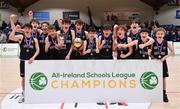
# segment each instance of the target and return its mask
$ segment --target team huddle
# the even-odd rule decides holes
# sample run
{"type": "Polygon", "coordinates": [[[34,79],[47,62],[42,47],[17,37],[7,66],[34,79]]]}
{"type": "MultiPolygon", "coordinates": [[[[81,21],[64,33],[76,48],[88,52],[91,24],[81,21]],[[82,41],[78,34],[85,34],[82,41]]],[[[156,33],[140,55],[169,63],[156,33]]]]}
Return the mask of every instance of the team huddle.
{"type": "MultiPolygon", "coordinates": [[[[10,17],[12,31],[9,37],[9,39],[14,41],[18,41],[20,46],[20,69],[21,77],[25,78],[24,77],[24,60],[29,60],[30,65],[34,60],[72,60],[76,59],[80,60],[89,59],[157,59],[163,61],[163,75],[164,79],[169,76],[168,74],[168,70],[167,66],[166,59],[174,53],[173,47],[164,39],[166,33],[165,29],[161,28],[156,28],[155,34],[156,38],[153,38],[149,35],[150,31],[145,28],[140,28],[138,22],[134,21],[132,22],[130,31],[126,29],[128,28],[124,25],[116,25],[112,26],[106,22],[102,27],[102,33],[99,35],[94,27],[89,27],[87,31],[83,29],[83,24],[84,24],[82,20],[77,20],[75,23],[75,29],[70,29],[71,21],[68,19],[62,19],[62,26],[60,30],[56,30],[55,26],[51,25],[47,22],[42,22],[39,28],[39,23],[36,19],[31,19],[30,23],[26,24],[22,27],[14,24],[13,17],[10,17]],[[168,48],[171,51],[168,54],[168,48]]],[[[168,99],[166,94],[164,90],[164,92],[164,101],[168,103],[168,99]]],[[[32,13],[29,13],[29,16],[32,17],[32,13]]],[[[164,85],[164,89],[166,89],[164,85]]]]}

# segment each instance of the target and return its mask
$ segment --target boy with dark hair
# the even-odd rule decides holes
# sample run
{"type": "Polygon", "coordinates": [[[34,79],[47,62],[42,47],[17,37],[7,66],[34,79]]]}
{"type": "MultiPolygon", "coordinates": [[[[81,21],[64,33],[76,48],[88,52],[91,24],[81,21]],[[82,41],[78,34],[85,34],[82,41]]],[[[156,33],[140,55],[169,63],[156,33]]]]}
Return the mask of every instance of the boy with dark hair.
{"type": "Polygon", "coordinates": [[[57,37],[56,28],[52,25],[51,24],[48,28],[48,35],[45,40],[45,53],[47,53],[48,57],[48,59],[54,60],[55,59],[59,59],[59,55],[58,51],[61,45],[60,46],[60,41],[58,35],[57,37]]]}
{"type": "MultiPolygon", "coordinates": [[[[130,33],[129,31],[128,36],[133,40],[131,41],[137,40],[141,37],[139,37],[139,32],[141,28],[140,27],[140,22],[137,20],[133,20],[130,26],[130,33]]],[[[131,56],[133,60],[135,57],[135,51],[136,47],[134,45],[133,48],[133,52],[131,56]]]]}
{"type": "Polygon", "coordinates": [[[87,37],[88,32],[87,34],[87,32],[83,30],[83,24],[84,24],[82,20],[80,20],[80,19],[76,21],[75,24],[75,39],[73,41],[73,50],[71,55],[71,59],[83,59],[82,53],[83,49],[83,44],[87,37]]]}
{"type": "Polygon", "coordinates": [[[68,19],[63,19],[62,24],[62,29],[56,33],[58,33],[58,35],[59,39],[60,37],[60,41],[62,45],[59,50],[60,58],[60,59],[64,59],[69,60],[73,49],[73,44],[72,46],[73,42],[74,38],[75,40],[75,34],[74,30],[72,30],[70,29],[71,21],[68,19]]]}
{"type": "Polygon", "coordinates": [[[113,59],[112,53],[113,51],[113,41],[112,26],[109,24],[104,24],[102,28],[103,32],[104,33],[100,36],[99,37],[99,45],[100,55],[100,59],[113,59]]]}
{"type": "Polygon", "coordinates": [[[39,28],[39,24],[40,24],[38,20],[32,19],[30,22],[31,26],[32,24],[32,28],[33,32],[32,30],[32,35],[35,37],[39,37],[40,33],[39,29],[37,28],[39,28]]]}
{"type": "Polygon", "coordinates": [[[33,13],[34,12],[30,11],[29,10],[28,15],[30,23],[32,26],[32,30],[33,30],[31,34],[34,36],[32,37],[39,37],[39,36],[41,32],[40,28],[39,30],[38,27],[39,29],[39,24],[40,24],[38,20],[34,19],[33,18],[33,13]]]}
{"type": "Polygon", "coordinates": [[[15,35],[15,31],[16,32],[18,28],[19,30],[19,25],[16,26],[11,33],[9,37],[9,39],[14,41],[18,41],[20,46],[20,75],[22,78],[22,86],[23,92],[22,97],[19,101],[19,103],[25,102],[24,101],[24,97],[25,79],[24,81],[25,73],[25,59],[26,61],[27,59],[29,64],[33,63],[34,59],[35,60],[39,53],[39,47],[38,40],[31,35],[32,27],[30,24],[26,24],[23,26],[24,34],[22,35],[15,35]]]}
{"type": "Polygon", "coordinates": [[[42,60],[48,59],[47,58],[47,54],[45,52],[45,40],[48,35],[48,31],[49,23],[47,22],[42,22],[41,25],[41,31],[39,37],[37,37],[37,38],[39,42],[40,52],[37,58],[37,59],[42,60]]]}

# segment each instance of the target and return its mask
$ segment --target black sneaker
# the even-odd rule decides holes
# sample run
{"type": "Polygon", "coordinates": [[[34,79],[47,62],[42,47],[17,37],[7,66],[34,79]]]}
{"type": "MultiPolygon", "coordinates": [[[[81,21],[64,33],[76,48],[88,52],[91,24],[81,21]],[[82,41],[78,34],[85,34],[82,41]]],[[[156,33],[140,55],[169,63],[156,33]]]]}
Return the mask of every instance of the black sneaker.
{"type": "Polygon", "coordinates": [[[98,102],[97,105],[104,105],[106,104],[102,102],[98,102]]]}
{"type": "Polygon", "coordinates": [[[129,105],[125,102],[118,102],[118,105],[121,106],[127,106],[129,105]]]}
{"type": "Polygon", "coordinates": [[[163,101],[167,103],[168,101],[169,103],[168,97],[165,90],[163,92],[163,101]]]}
{"type": "Polygon", "coordinates": [[[74,106],[76,109],[78,105],[77,101],[74,106]]]}
{"type": "Polygon", "coordinates": [[[115,102],[111,102],[110,105],[114,105],[118,103],[115,102]]]}

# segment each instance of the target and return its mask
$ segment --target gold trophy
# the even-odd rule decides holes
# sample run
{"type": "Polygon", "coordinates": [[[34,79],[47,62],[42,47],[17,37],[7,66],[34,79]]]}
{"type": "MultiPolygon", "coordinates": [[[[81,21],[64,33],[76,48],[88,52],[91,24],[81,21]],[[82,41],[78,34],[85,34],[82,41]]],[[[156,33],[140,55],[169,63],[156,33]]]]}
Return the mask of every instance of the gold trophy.
{"type": "Polygon", "coordinates": [[[63,44],[64,44],[64,37],[62,36],[60,36],[60,43],[63,44]]]}
{"type": "Polygon", "coordinates": [[[81,38],[75,38],[73,42],[74,47],[79,48],[82,46],[83,42],[81,38]]]}
{"type": "Polygon", "coordinates": [[[62,47],[63,49],[66,45],[65,44],[65,38],[63,34],[59,35],[59,37],[60,43],[62,47]]]}

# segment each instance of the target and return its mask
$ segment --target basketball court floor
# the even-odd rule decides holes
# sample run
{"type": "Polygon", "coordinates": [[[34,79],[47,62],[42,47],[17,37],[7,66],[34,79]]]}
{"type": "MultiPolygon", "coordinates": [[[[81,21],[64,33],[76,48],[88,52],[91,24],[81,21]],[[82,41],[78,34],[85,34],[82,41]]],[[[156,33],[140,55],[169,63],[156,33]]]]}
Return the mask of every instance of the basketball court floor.
{"type": "MultiPolygon", "coordinates": [[[[18,91],[21,86],[20,84],[19,69],[19,59],[16,57],[0,57],[0,103],[5,103],[2,105],[7,105],[9,104],[5,101],[6,99],[4,98],[13,97],[13,95],[16,95],[18,101],[19,98],[18,98],[20,94],[19,91],[18,91]]],[[[180,109],[180,82],[180,56],[173,56],[175,57],[170,57],[167,62],[168,62],[168,65],[170,76],[167,80],[167,90],[169,98],[170,103],[155,103],[147,104],[149,109],[180,109]]],[[[49,108],[47,107],[48,106],[44,107],[40,105],[36,109],[54,109],[50,107],[49,108]]],[[[49,106],[56,107],[56,109],[60,109],[61,104],[57,104],[59,105],[47,105],[49,106]]],[[[130,109],[127,107],[119,107],[115,109],[130,109]]],[[[132,108],[134,105],[135,104],[128,104],[131,105],[131,108],[131,109],[135,109],[136,108],[132,108]]],[[[106,109],[108,107],[102,107],[102,106],[98,108],[102,108],[106,109]]],[[[11,109],[19,109],[21,108],[15,107],[11,109]]],[[[142,104],[138,104],[140,105],[135,105],[138,106],[139,106],[139,108],[137,109],[140,109],[140,107],[142,104]]],[[[68,105],[64,106],[64,109],[71,109],[65,107],[68,105]]],[[[81,109],[85,109],[82,105],[81,109]]],[[[18,104],[19,106],[24,104],[18,104]]],[[[29,108],[31,109],[35,109],[36,108],[29,108]]],[[[0,106],[0,108],[2,108],[3,109],[3,107],[0,106]]],[[[5,109],[8,109],[8,105],[7,108],[4,108],[5,109]]],[[[24,108],[21,106],[23,109],[27,109],[25,108],[24,108]]],[[[108,108],[111,109],[111,107],[108,108]]],[[[84,107],[86,106],[85,104],[84,107]]],[[[28,106],[30,106],[29,104],[28,106]]],[[[91,106],[93,106],[92,104],[91,106]]]]}

